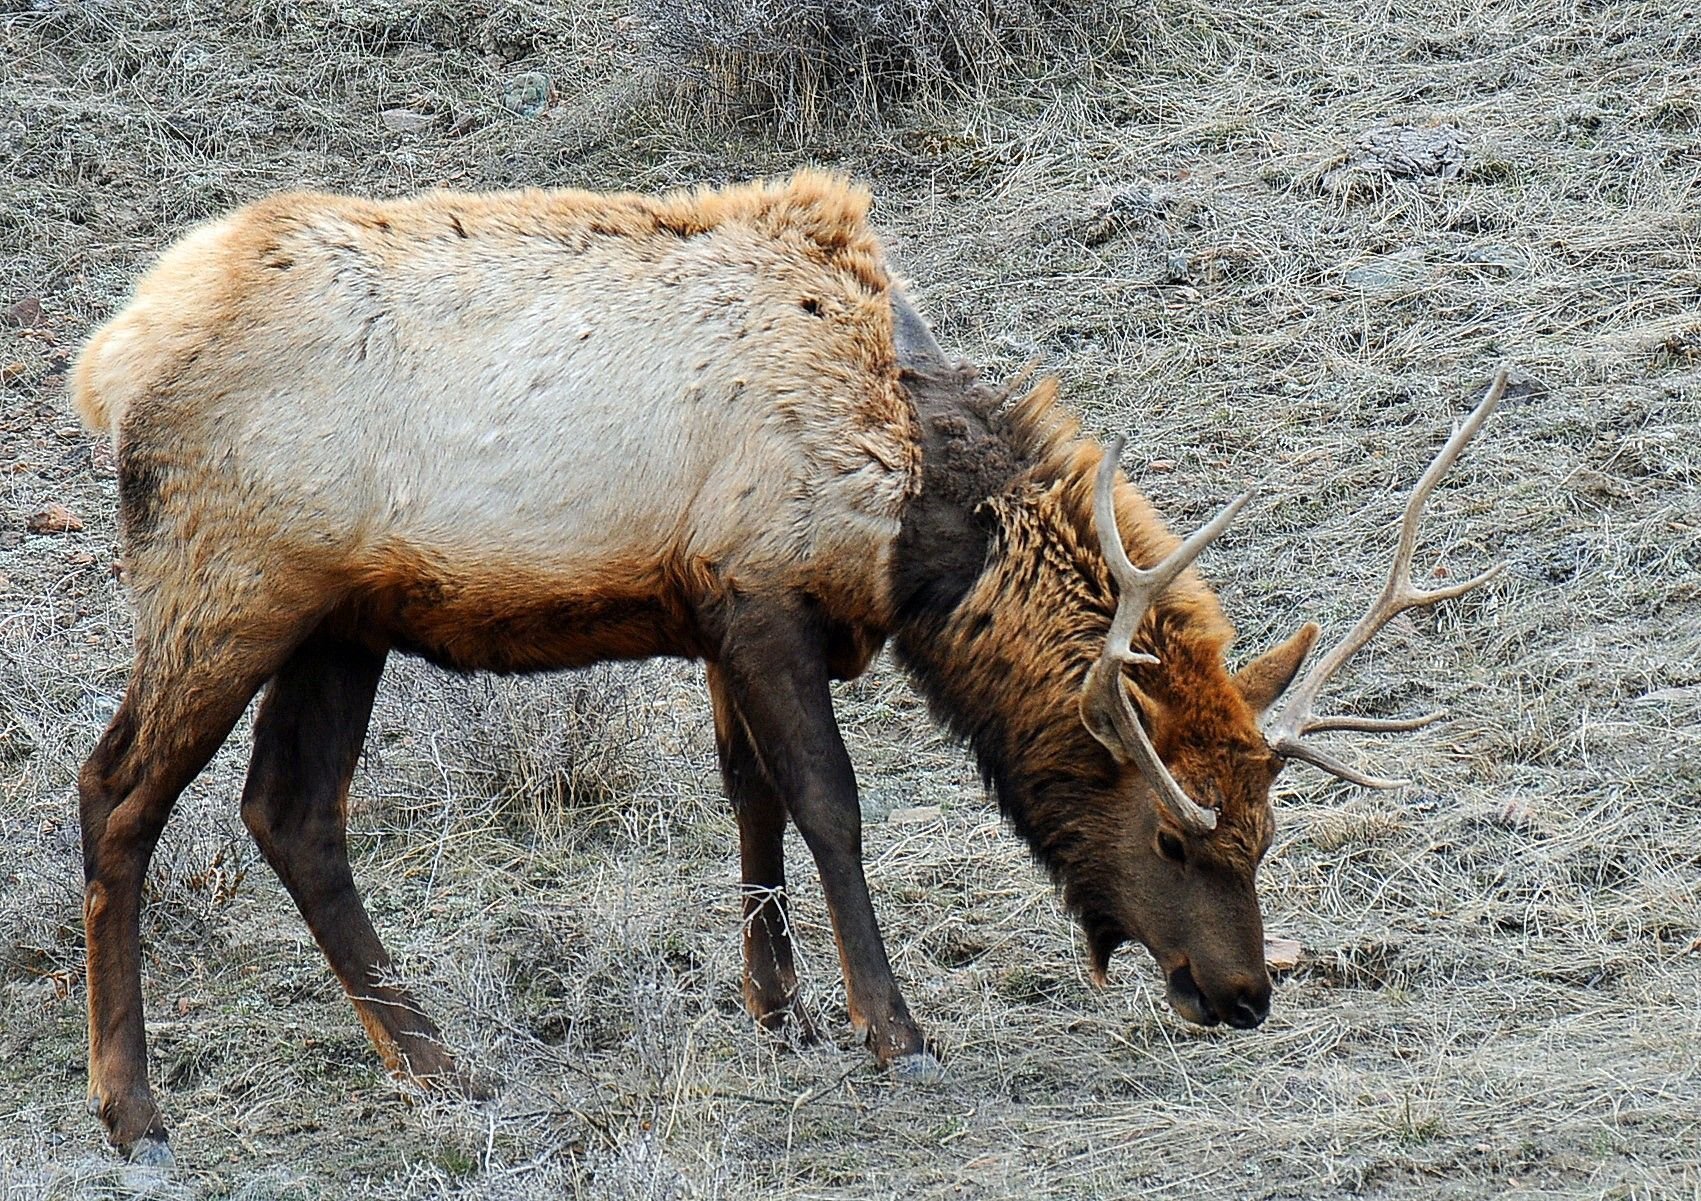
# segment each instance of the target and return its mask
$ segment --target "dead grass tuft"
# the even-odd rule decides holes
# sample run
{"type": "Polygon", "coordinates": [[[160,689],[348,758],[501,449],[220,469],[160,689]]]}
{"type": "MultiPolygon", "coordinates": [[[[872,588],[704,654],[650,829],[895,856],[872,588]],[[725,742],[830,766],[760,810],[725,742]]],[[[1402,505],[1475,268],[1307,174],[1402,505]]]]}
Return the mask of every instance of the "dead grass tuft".
{"type": "Polygon", "coordinates": [[[1008,76],[1077,69],[1085,59],[1120,57],[1138,18],[1138,6],[1119,0],[1067,3],[1050,0],[930,0],[920,3],[891,3],[886,0],[810,0],[782,4],[769,0],[694,0],[686,4],[642,0],[631,22],[648,66],[677,110],[711,123],[748,118],[771,124],[785,136],[802,137],[857,119],[877,119],[903,103],[986,94],[1008,76]]]}

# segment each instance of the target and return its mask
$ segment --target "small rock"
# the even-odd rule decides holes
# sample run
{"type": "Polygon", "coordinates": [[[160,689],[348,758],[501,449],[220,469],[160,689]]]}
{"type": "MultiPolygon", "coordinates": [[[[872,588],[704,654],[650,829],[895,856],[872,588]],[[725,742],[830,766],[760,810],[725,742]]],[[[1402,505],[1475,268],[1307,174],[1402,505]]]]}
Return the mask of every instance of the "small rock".
{"type": "Polygon", "coordinates": [[[535,116],[548,108],[553,101],[554,91],[552,81],[540,72],[527,72],[515,77],[506,88],[502,100],[504,107],[523,117],[535,116]]]}
{"type": "Polygon", "coordinates": [[[39,299],[33,296],[26,296],[6,309],[0,324],[22,327],[31,327],[37,324],[44,315],[43,307],[39,299]]]}
{"type": "Polygon", "coordinates": [[[925,824],[940,819],[943,814],[939,806],[920,806],[891,810],[886,819],[889,824],[925,824]]]}
{"type": "Polygon", "coordinates": [[[27,527],[30,532],[40,534],[55,534],[82,531],[85,523],[67,506],[53,501],[27,518],[27,527]]]}
{"type": "Polygon", "coordinates": [[[1409,249],[1374,257],[1344,272],[1345,282],[1369,295],[1391,299],[1407,296],[1421,290],[1430,280],[1432,271],[1424,261],[1422,250],[1409,249]]]}
{"type": "Polygon", "coordinates": [[[1510,275],[1526,275],[1530,269],[1528,258],[1519,250],[1505,245],[1484,245],[1465,249],[1461,257],[1465,263],[1488,268],[1510,275]]]}
{"type": "Polygon", "coordinates": [[[430,128],[437,122],[435,115],[418,113],[408,109],[398,108],[380,112],[380,121],[388,131],[402,133],[418,133],[430,128]]]}
{"type": "Polygon", "coordinates": [[[1303,948],[1297,940],[1279,937],[1266,937],[1264,951],[1267,967],[1272,971],[1289,971],[1297,966],[1301,957],[1303,948]]]}
{"type": "Polygon", "coordinates": [[[1361,166],[1374,166],[1391,175],[1411,177],[1434,176],[1449,180],[1460,173],[1466,156],[1462,133],[1457,127],[1445,124],[1425,127],[1393,124],[1373,128],[1363,135],[1355,148],[1355,155],[1361,166]]]}
{"type": "Polygon", "coordinates": [[[1453,179],[1462,172],[1467,156],[1462,131],[1453,125],[1418,126],[1393,123],[1377,126],[1365,132],[1320,179],[1324,189],[1346,197],[1353,195],[1362,183],[1391,178],[1420,179],[1428,178],[1453,179]]]}

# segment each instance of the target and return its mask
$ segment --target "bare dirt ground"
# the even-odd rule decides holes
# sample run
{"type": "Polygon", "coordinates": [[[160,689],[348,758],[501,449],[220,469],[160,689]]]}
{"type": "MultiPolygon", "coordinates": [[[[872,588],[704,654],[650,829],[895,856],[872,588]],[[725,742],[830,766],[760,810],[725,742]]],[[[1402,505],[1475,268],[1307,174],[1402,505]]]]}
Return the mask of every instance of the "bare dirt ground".
{"type": "Polygon", "coordinates": [[[1701,17],[1639,3],[1216,4],[1162,0],[1130,13],[1122,56],[1033,56],[970,92],[785,136],[658,102],[618,3],[0,0],[0,311],[0,363],[0,1192],[9,1197],[939,1197],[1701,1197],[1701,17]],[[375,193],[533,184],[642,189],[781,173],[807,161],[868,179],[881,223],[944,343],[1002,373],[1038,356],[1097,431],[1130,431],[1129,469],[1178,526],[1255,482],[1261,497],[1205,560],[1250,653],[1309,616],[1337,634],[1378,584],[1402,490],[1500,363],[1525,378],[1433,504],[1422,570],[1510,566],[1490,589],[1398,626],[1334,690],[1341,704],[1393,715],[1446,704],[1452,721],[1399,742],[1351,749],[1417,780],[1403,793],[1367,793],[1292,767],[1277,788],[1281,832],[1261,877],[1269,926],[1306,947],[1259,1032],[1198,1031],[1169,1014],[1145,953],[1124,951],[1108,991],[1093,991],[1068,918],[889,662],[842,690],[842,715],[866,792],[869,871],[901,982],[950,1062],[933,1092],[888,1083],[850,1040],[826,916],[801,844],[792,846],[807,992],[831,1040],[799,1054],[757,1035],[739,1007],[735,837],[718,786],[700,669],[665,663],[538,680],[451,679],[413,663],[393,664],[353,794],[358,876],[402,968],[471,1062],[506,1082],[491,1106],[429,1100],[392,1084],[236,814],[244,731],[184,797],[155,862],[144,929],[152,1062],[181,1166],[166,1180],[117,1166],[83,1109],[82,955],[74,775],[120,695],[130,659],[110,453],[79,430],[64,400],[63,362],[159,248],[193,221],[281,187],[308,185],[375,193]],[[64,504],[83,528],[32,533],[31,516],[64,504]]]}

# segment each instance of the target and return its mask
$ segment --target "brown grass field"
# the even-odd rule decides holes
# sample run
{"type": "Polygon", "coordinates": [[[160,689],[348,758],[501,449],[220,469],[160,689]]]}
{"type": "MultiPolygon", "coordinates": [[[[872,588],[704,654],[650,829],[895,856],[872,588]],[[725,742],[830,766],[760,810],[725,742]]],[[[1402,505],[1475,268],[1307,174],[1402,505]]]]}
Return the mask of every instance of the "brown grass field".
{"type": "Polygon", "coordinates": [[[968,75],[842,120],[827,97],[780,124],[675,85],[616,0],[206,0],[0,0],[0,311],[35,296],[0,332],[0,1188],[4,1198],[1293,1198],[1701,1198],[1701,13],[1634,0],[1281,4],[1160,0],[1124,6],[1118,33],[1041,50],[1043,30],[968,75]],[[1126,466],[1175,526],[1191,526],[1249,483],[1259,498],[1202,561],[1252,653],[1309,616],[1337,635],[1379,585],[1403,491],[1500,364],[1521,383],[1432,503],[1419,571],[1508,570],[1488,589],[1396,625],[1332,690],[1339,705],[1397,716],[1444,704],[1452,719],[1398,742],[1362,736],[1346,752],[1417,781],[1399,793],[1366,793],[1295,765],[1278,782],[1279,837],[1260,877],[1268,927],[1305,947],[1258,1032],[1199,1031],[1170,1014],[1148,955],[1125,949],[1106,991],[1089,987],[1080,940],[1048,885],[887,658],[839,696],[864,791],[868,870],[901,983],[949,1060],[934,1091],[890,1083],[851,1040],[826,913],[802,844],[792,846],[803,974],[827,1042],[796,1053],[757,1033],[740,1008],[735,826],[720,793],[700,667],[666,662],[537,679],[454,678],[395,659],[352,795],[357,875],[401,968],[470,1062],[505,1083],[490,1105],[431,1099],[388,1081],[311,939],[237,818],[244,730],[185,795],[154,862],[143,926],[152,1065],[180,1165],[168,1178],[117,1164],[84,1108],[83,960],[74,774],[121,696],[130,656],[110,454],[68,412],[63,364],[156,252],[192,222],[279,188],[308,185],[376,194],[528,184],[643,189],[779,174],[808,162],[866,179],[894,253],[945,345],[1002,375],[1037,357],[1096,432],[1131,434],[1126,466]],[[553,81],[550,106],[528,117],[504,106],[528,71],[553,81]],[[31,533],[30,516],[57,502],[82,520],[73,532],[31,533]]]}

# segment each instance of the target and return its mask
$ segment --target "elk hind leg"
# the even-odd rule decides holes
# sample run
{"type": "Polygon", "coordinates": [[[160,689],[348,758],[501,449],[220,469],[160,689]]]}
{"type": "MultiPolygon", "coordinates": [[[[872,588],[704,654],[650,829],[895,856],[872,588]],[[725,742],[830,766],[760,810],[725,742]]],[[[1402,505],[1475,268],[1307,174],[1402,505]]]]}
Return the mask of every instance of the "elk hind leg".
{"type": "Polygon", "coordinates": [[[171,1161],[163,1120],[147,1079],[145,1031],[140,972],[140,914],[143,885],[151,857],[179,794],[207,763],[282,654],[278,640],[201,632],[184,636],[161,654],[159,641],[143,637],[122,705],[79,774],[79,804],[84,860],[89,1042],[88,1087],[90,1111],[102,1119],[110,1141],[135,1161],[163,1166],[171,1161]]]}
{"type": "Polygon", "coordinates": [[[410,993],[390,980],[392,961],[374,928],[353,880],[347,852],[346,811],[348,788],[364,739],[385,657],[383,652],[320,634],[299,647],[271,681],[255,721],[253,753],[242,797],[242,817],[268,862],[288,890],[348,996],[387,1069],[433,1087],[480,1093],[445,1048],[439,1031],[410,993]]]}

